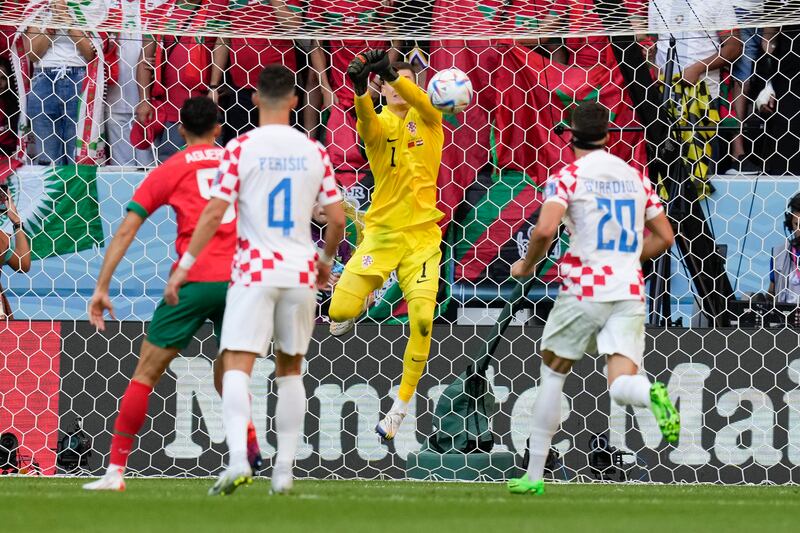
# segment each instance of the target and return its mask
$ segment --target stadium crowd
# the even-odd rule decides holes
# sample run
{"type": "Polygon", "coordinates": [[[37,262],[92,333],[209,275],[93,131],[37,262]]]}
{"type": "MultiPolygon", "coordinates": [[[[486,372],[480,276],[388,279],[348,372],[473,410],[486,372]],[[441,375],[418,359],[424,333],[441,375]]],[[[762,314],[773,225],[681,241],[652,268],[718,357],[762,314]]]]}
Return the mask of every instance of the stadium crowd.
{"type": "MultiPolygon", "coordinates": [[[[327,144],[344,188],[363,177],[368,167],[355,135],[352,91],[343,73],[349,60],[363,48],[392,46],[393,59],[405,54],[434,70],[454,66],[468,72],[478,93],[477,104],[464,118],[467,127],[450,128],[445,168],[465,161],[476,172],[491,163],[491,126],[502,97],[493,86],[493,78],[504,66],[503,56],[514,46],[524,46],[548,62],[568,67],[618,69],[608,36],[529,40],[434,41],[419,49],[409,42],[361,41],[327,41],[189,36],[141,36],[134,34],[102,34],[31,26],[24,28],[4,28],[0,46],[0,151],[9,157],[20,144],[29,163],[44,165],[82,162],[76,148],[83,143],[81,114],[89,103],[103,108],[101,135],[106,147],[93,158],[94,163],[126,167],[149,167],[166,159],[184,145],[176,126],[179,107],[188,97],[209,94],[220,106],[224,120],[223,143],[255,126],[256,118],[252,98],[256,75],[265,64],[280,63],[297,70],[302,102],[294,118],[295,125],[327,144]],[[86,101],[87,80],[104,80],[101,102],[86,101]],[[31,134],[17,140],[19,106],[23,105],[31,134]],[[105,77],[97,72],[99,54],[104,58],[105,77]]],[[[691,125],[735,124],[718,137],[707,132],[682,134],[687,144],[700,143],[711,157],[694,174],[702,178],[715,172],[787,174],[800,172],[800,138],[794,134],[794,113],[780,112],[798,99],[791,74],[800,57],[795,52],[794,29],[741,27],[748,17],[764,8],[764,0],[717,0],[678,2],[632,0],[626,3],[630,18],[642,33],[638,41],[654,72],[666,66],[670,33],[657,31],[664,22],[679,22],[689,11],[715,27],[731,27],[729,31],[676,33],[674,107],[691,125]],[[680,99],[693,98],[694,107],[685,110],[680,99]],[[742,122],[757,126],[751,131],[737,128],[742,122]]],[[[227,6],[230,16],[253,17],[267,25],[288,29],[318,29],[344,20],[390,25],[417,3],[370,0],[359,2],[272,0],[265,2],[234,2],[227,6]]],[[[465,14],[480,8],[494,9],[486,24],[509,24],[509,32],[536,24],[545,33],[575,31],[599,17],[590,0],[517,1],[467,0],[458,4],[465,14]]],[[[210,14],[209,0],[188,0],[172,14],[179,30],[197,28],[210,14]]],[[[69,19],[66,0],[52,0],[44,17],[56,26],[69,19]]],[[[441,2],[422,2],[428,12],[420,20],[435,27],[441,2]]],[[[531,120],[525,113],[515,113],[513,123],[531,120]]],[[[506,162],[529,174],[528,163],[506,162]]],[[[517,88],[527,92],[524,78],[519,78],[517,88]]]]}

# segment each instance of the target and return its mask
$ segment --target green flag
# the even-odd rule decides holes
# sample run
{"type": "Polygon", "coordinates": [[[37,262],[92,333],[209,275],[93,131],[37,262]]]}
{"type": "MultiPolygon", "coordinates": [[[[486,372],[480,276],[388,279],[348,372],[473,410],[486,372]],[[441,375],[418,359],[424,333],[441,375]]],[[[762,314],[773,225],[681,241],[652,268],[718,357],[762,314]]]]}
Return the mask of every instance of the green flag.
{"type": "Polygon", "coordinates": [[[41,259],[52,256],[72,253],[103,245],[103,230],[100,216],[96,178],[98,167],[85,165],[68,165],[55,167],[28,166],[19,169],[10,181],[11,191],[28,235],[31,241],[32,259],[41,259]]]}

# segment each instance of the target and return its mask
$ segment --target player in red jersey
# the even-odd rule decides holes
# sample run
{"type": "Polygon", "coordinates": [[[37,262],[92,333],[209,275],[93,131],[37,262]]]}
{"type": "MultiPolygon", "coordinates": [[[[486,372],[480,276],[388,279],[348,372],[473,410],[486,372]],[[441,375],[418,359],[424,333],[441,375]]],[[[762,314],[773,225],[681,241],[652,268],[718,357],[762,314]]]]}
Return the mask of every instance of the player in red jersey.
{"type": "MultiPolygon", "coordinates": [[[[198,258],[198,266],[191,270],[187,284],[181,288],[181,304],[176,307],[168,306],[162,301],[156,309],[141,348],[140,358],[132,379],[121,401],[112,439],[108,469],[104,477],[83,486],[88,490],[125,490],[123,475],[134,438],[143,424],[151,391],[170,363],[191,341],[196,330],[209,319],[214,323],[215,331],[219,336],[236,242],[236,212],[232,206],[226,213],[210,247],[198,258]]],[[[213,144],[221,129],[217,119],[218,107],[208,97],[194,97],[186,100],[180,111],[180,132],[186,141],[187,148],[171,157],[162,165],[151,172],[139,186],[127,208],[128,212],[107,250],[94,293],[88,305],[89,321],[101,331],[105,330],[104,315],[105,310],[115,319],[109,293],[109,286],[115,270],[146,218],[161,206],[168,205],[175,210],[177,217],[176,249],[179,256],[185,251],[198,220],[210,197],[211,184],[215,178],[224,151],[213,144]]],[[[260,466],[261,459],[252,423],[248,429],[249,459],[260,466]]],[[[221,391],[221,376],[215,372],[215,386],[221,391]]]]}

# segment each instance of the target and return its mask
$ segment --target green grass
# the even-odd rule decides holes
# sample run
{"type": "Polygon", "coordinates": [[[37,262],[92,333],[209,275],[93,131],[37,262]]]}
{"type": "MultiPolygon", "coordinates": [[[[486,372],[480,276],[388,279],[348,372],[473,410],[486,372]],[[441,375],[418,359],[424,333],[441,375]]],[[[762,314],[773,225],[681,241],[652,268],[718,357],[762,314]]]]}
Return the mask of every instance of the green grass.
{"type": "Polygon", "coordinates": [[[230,496],[212,498],[205,495],[212,480],[130,479],[126,493],[90,493],[79,489],[84,480],[41,478],[1,478],[0,483],[0,530],[11,532],[101,531],[114,532],[204,532],[231,533],[241,531],[299,532],[306,533],[396,531],[406,533],[451,532],[573,532],[620,531],[643,532],[671,531],[675,533],[746,530],[757,527],[760,532],[797,531],[800,512],[800,487],[760,487],[550,484],[544,497],[510,496],[500,484],[357,481],[299,481],[290,496],[268,496],[269,482],[261,479],[230,496]]]}

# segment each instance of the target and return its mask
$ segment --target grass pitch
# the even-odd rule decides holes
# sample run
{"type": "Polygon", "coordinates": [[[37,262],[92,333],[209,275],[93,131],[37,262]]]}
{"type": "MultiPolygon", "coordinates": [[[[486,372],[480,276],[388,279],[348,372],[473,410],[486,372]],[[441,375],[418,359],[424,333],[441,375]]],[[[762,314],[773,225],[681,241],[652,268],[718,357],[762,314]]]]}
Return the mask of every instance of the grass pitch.
{"type": "Polygon", "coordinates": [[[129,479],[126,493],[88,493],[79,487],[87,480],[42,478],[1,478],[0,483],[0,530],[19,532],[209,532],[222,533],[267,531],[312,533],[378,531],[413,533],[442,532],[527,532],[590,533],[598,531],[652,532],[665,531],[676,533],[750,530],[753,526],[764,532],[797,531],[800,512],[800,487],[760,487],[550,484],[544,497],[511,496],[501,484],[358,481],[298,481],[292,495],[268,496],[269,482],[262,479],[226,498],[205,496],[213,480],[129,479]]]}

